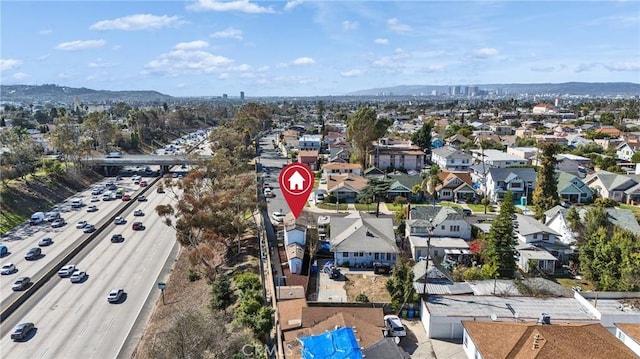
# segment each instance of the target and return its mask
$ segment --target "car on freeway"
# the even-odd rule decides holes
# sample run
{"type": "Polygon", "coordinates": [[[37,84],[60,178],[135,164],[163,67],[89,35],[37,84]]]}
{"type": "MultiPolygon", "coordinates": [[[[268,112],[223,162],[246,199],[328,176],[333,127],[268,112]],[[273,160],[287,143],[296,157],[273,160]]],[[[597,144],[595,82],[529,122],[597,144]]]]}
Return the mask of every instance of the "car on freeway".
{"type": "Polygon", "coordinates": [[[6,263],[8,264],[4,264],[0,269],[0,274],[3,275],[9,275],[15,272],[16,270],[16,268],[14,264],[12,263],[6,263]]]}
{"type": "Polygon", "coordinates": [[[71,273],[70,280],[72,283],[79,283],[83,281],[84,281],[87,276],[86,272],[84,271],[76,270],[75,270],[72,275],[71,273]]]}
{"type": "Polygon", "coordinates": [[[53,244],[53,242],[52,238],[48,237],[44,237],[46,238],[42,238],[38,243],[38,246],[43,247],[48,246],[53,244]]]}
{"type": "Polygon", "coordinates": [[[20,291],[24,290],[29,287],[29,286],[31,282],[30,277],[21,277],[16,280],[12,286],[12,290],[15,291],[20,291]]]}
{"type": "Polygon", "coordinates": [[[139,202],[143,202],[147,201],[147,200],[146,196],[142,195],[139,195],[137,198],[137,199],[139,202]]]}
{"type": "Polygon", "coordinates": [[[124,289],[120,288],[115,288],[110,291],[108,295],[107,300],[109,303],[115,303],[120,301],[124,295],[124,289]]]}
{"type": "Polygon", "coordinates": [[[76,223],[76,227],[77,229],[81,229],[85,228],[88,224],[89,223],[85,220],[81,220],[76,223]]]}
{"type": "Polygon", "coordinates": [[[384,321],[384,326],[388,336],[395,337],[406,337],[406,331],[399,317],[395,315],[387,315],[383,317],[384,321]]]}
{"type": "Polygon", "coordinates": [[[95,231],[96,230],[95,225],[91,224],[88,224],[84,227],[83,232],[86,233],[91,233],[95,231]]]}
{"type": "Polygon", "coordinates": [[[135,216],[144,216],[144,211],[143,213],[142,209],[136,209],[133,214],[135,216]]]}
{"type": "Polygon", "coordinates": [[[34,323],[26,322],[28,323],[21,323],[16,326],[11,334],[11,339],[15,341],[24,340],[35,327],[34,323]]]}
{"type": "Polygon", "coordinates": [[[122,225],[126,223],[126,220],[122,217],[119,216],[114,219],[114,224],[118,225],[122,225]]]}
{"type": "Polygon", "coordinates": [[[80,208],[84,206],[82,199],[73,199],[71,202],[71,208],[80,208]]]}
{"type": "Polygon", "coordinates": [[[45,215],[45,220],[48,222],[52,222],[59,218],[60,218],[60,213],[56,211],[50,211],[52,212],[47,212],[45,215]]]}
{"type": "Polygon", "coordinates": [[[129,201],[131,198],[129,194],[124,194],[122,197],[122,201],[129,201]]]}
{"type": "Polygon", "coordinates": [[[112,183],[108,185],[107,188],[108,190],[113,191],[117,190],[118,186],[112,183]]]}
{"type": "Polygon", "coordinates": [[[61,277],[68,277],[77,269],[76,266],[76,265],[71,264],[73,265],[66,265],[61,268],[58,272],[58,275],[61,277]]]}
{"type": "Polygon", "coordinates": [[[100,200],[99,196],[95,195],[94,195],[90,198],[90,202],[96,202],[100,201],[100,200]]]}
{"type": "Polygon", "coordinates": [[[34,260],[38,258],[42,253],[41,249],[37,247],[33,247],[35,248],[28,249],[30,250],[26,253],[25,258],[27,260],[34,260]]]}
{"type": "Polygon", "coordinates": [[[64,226],[66,223],[64,219],[62,218],[60,218],[55,220],[51,223],[51,227],[54,228],[58,228],[64,226]]]}
{"type": "Polygon", "coordinates": [[[143,226],[142,222],[135,222],[132,224],[132,228],[134,231],[143,230],[145,229],[144,224],[143,226]]]}
{"type": "Polygon", "coordinates": [[[92,212],[96,212],[98,211],[98,207],[94,205],[92,205],[87,207],[87,212],[91,213],[92,212]]]}
{"type": "Polygon", "coordinates": [[[122,234],[113,234],[111,238],[111,242],[113,243],[117,243],[125,241],[124,240],[124,236],[123,238],[122,234]]]}
{"type": "Polygon", "coordinates": [[[104,189],[97,187],[95,188],[91,191],[92,196],[93,195],[98,195],[102,193],[104,189]]]}
{"type": "Polygon", "coordinates": [[[277,211],[272,213],[272,219],[277,223],[282,223],[284,219],[284,214],[280,212],[277,211]]]}

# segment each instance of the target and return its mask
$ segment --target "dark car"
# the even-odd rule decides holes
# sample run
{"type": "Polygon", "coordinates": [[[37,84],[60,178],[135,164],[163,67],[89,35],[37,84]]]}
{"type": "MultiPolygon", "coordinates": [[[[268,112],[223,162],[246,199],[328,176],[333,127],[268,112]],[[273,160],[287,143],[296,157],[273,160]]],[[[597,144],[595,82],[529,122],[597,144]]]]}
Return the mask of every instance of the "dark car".
{"type": "Polygon", "coordinates": [[[42,253],[40,248],[35,247],[33,248],[32,248],[26,253],[25,258],[27,260],[33,260],[38,258],[41,254],[42,253]]]}
{"type": "Polygon", "coordinates": [[[34,323],[33,323],[27,322],[29,323],[21,323],[16,326],[11,334],[11,339],[15,341],[25,339],[30,332],[35,329],[35,327],[34,323]]]}
{"type": "Polygon", "coordinates": [[[467,216],[471,216],[472,215],[472,211],[469,209],[465,209],[467,208],[463,209],[462,210],[463,215],[467,216]]]}
{"type": "Polygon", "coordinates": [[[143,230],[145,229],[144,224],[143,226],[142,222],[135,222],[132,224],[132,228],[134,231],[143,230]]]}
{"type": "Polygon", "coordinates": [[[12,286],[12,290],[16,291],[20,291],[24,290],[30,285],[31,281],[30,282],[30,277],[21,277],[16,280],[12,286]]]}
{"type": "Polygon", "coordinates": [[[124,241],[124,237],[120,234],[113,234],[111,238],[111,242],[115,243],[122,242],[124,241]]]}

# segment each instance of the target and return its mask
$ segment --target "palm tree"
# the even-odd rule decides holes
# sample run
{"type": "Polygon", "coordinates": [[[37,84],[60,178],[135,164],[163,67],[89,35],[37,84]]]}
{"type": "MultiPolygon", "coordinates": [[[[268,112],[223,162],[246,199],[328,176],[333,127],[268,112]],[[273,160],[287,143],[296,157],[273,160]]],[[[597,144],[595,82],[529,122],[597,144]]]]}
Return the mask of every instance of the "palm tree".
{"type": "Polygon", "coordinates": [[[434,207],[437,198],[437,194],[436,187],[440,184],[442,184],[442,180],[438,176],[439,171],[439,167],[436,165],[432,165],[429,170],[429,176],[425,177],[420,184],[415,185],[411,190],[415,193],[423,192],[426,198],[427,193],[431,195],[432,199],[432,203],[434,207]]]}

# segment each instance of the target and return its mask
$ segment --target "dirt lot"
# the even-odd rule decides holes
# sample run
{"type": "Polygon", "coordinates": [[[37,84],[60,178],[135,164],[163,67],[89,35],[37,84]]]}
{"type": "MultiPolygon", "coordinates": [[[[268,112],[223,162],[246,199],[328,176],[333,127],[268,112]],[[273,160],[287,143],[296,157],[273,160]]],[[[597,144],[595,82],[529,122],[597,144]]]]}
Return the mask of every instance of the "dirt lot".
{"type": "Polygon", "coordinates": [[[369,301],[378,303],[385,302],[392,302],[388,292],[385,287],[387,276],[379,275],[375,275],[371,273],[344,273],[347,280],[344,287],[347,292],[348,301],[355,301],[356,296],[361,293],[363,293],[368,297],[369,301]]]}

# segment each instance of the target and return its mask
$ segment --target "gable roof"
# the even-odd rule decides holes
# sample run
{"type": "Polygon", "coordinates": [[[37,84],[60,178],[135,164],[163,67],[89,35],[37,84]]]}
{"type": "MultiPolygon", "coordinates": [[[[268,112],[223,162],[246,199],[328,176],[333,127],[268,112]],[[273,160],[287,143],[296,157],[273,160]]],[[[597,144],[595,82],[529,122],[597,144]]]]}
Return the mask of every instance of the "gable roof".
{"type": "Polygon", "coordinates": [[[356,175],[352,173],[346,174],[333,174],[329,176],[327,183],[327,192],[332,193],[337,190],[343,189],[345,188],[357,193],[365,187],[366,187],[368,183],[368,179],[364,177],[356,175]]]}
{"type": "Polygon", "coordinates": [[[428,225],[428,221],[431,220],[432,225],[436,226],[446,220],[464,220],[464,216],[455,209],[451,207],[433,206],[416,206],[411,208],[410,214],[410,218],[407,222],[407,225],[415,225],[419,226],[424,225],[424,226],[428,225]]]}
{"type": "Polygon", "coordinates": [[[557,187],[558,193],[591,193],[591,189],[577,176],[563,171],[556,171],[557,176],[556,179],[557,183],[557,187]],[[577,186],[574,182],[578,182],[577,186]]]}
{"type": "Polygon", "coordinates": [[[432,149],[432,153],[444,158],[453,158],[468,159],[472,159],[473,157],[461,151],[449,146],[443,146],[445,147],[435,148],[437,149],[432,149]]]}
{"type": "Polygon", "coordinates": [[[518,177],[527,182],[532,182],[536,181],[537,174],[534,168],[526,167],[517,167],[515,168],[489,168],[487,172],[494,182],[502,181],[503,182],[508,182],[513,180],[518,177]]]}
{"type": "MultiPolygon", "coordinates": [[[[637,235],[640,235],[640,225],[637,220],[632,210],[613,207],[611,208],[605,208],[608,215],[608,220],[613,224],[621,228],[626,229],[632,232],[637,235]]],[[[578,209],[578,213],[582,221],[584,221],[587,211],[593,207],[589,206],[584,206],[579,208],[578,209]]]]}
{"type": "Polygon", "coordinates": [[[634,186],[639,183],[637,176],[625,175],[614,173],[607,171],[598,171],[585,178],[584,183],[590,184],[597,180],[599,180],[605,187],[609,191],[622,190],[626,190],[634,186]]]}
{"type": "Polygon", "coordinates": [[[532,217],[520,214],[516,214],[516,220],[518,223],[518,228],[514,230],[520,234],[524,236],[532,234],[542,233],[546,233],[555,235],[559,235],[558,233],[544,224],[536,220],[532,217]]]}
{"type": "Polygon", "coordinates": [[[395,343],[393,338],[385,337],[365,348],[362,352],[364,358],[371,359],[409,359],[410,355],[401,347],[395,343]]]}
{"type": "Polygon", "coordinates": [[[368,168],[363,172],[365,176],[383,176],[386,174],[385,171],[382,170],[374,166],[375,167],[370,167],[368,168]]]}
{"type": "Polygon", "coordinates": [[[445,170],[443,170],[437,174],[442,183],[436,186],[436,190],[440,190],[442,188],[449,188],[451,183],[456,179],[458,179],[464,183],[454,186],[457,188],[465,184],[470,186],[474,185],[469,172],[452,172],[445,170]]]}
{"type": "Polygon", "coordinates": [[[391,218],[364,217],[360,217],[354,218],[347,217],[343,218],[331,218],[331,234],[330,243],[332,252],[362,252],[397,253],[398,249],[395,242],[395,236],[393,228],[393,222],[391,218]]]}
{"type": "Polygon", "coordinates": [[[581,358],[590,359],[605,358],[612,359],[635,358],[634,353],[605,328],[600,324],[562,324],[540,325],[531,322],[527,323],[476,321],[462,321],[463,326],[473,341],[478,351],[484,359],[503,358],[535,358],[539,359],[566,358],[581,358]]]}
{"type": "Polygon", "coordinates": [[[282,331],[300,327],[302,324],[302,308],[307,306],[307,302],[305,298],[299,298],[301,299],[281,300],[277,300],[279,319],[282,331]]]}
{"type": "Polygon", "coordinates": [[[304,257],[305,250],[303,246],[296,242],[290,244],[286,247],[286,251],[287,259],[290,260],[294,258],[302,259],[303,261],[304,257]]]}

